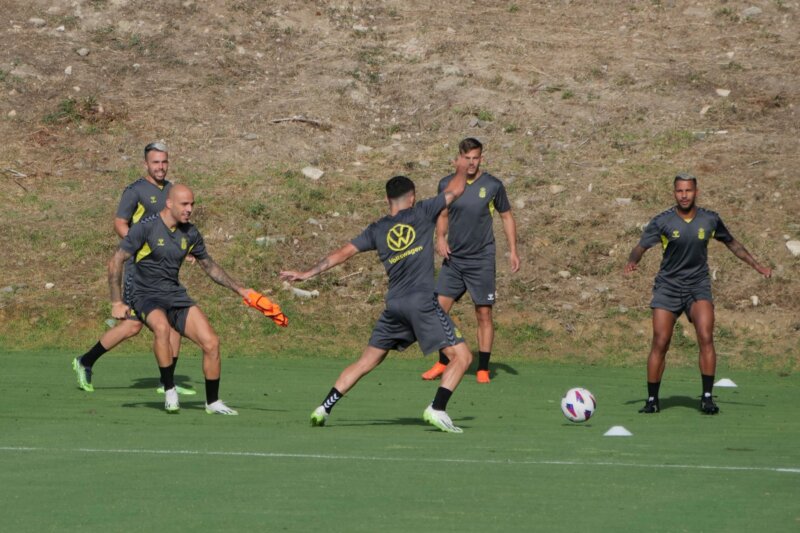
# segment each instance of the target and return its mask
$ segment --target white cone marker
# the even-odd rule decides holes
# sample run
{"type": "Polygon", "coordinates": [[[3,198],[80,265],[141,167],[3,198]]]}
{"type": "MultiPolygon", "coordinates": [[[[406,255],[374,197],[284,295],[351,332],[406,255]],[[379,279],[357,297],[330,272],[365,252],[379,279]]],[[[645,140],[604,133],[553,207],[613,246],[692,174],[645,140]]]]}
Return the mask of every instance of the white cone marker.
{"type": "Polygon", "coordinates": [[[735,388],[738,386],[733,381],[727,378],[722,378],[715,383],[714,386],[718,387],[722,387],[735,388]]]}
{"type": "Polygon", "coordinates": [[[632,436],[632,433],[622,426],[612,426],[603,436],[621,436],[623,437],[632,436]]]}

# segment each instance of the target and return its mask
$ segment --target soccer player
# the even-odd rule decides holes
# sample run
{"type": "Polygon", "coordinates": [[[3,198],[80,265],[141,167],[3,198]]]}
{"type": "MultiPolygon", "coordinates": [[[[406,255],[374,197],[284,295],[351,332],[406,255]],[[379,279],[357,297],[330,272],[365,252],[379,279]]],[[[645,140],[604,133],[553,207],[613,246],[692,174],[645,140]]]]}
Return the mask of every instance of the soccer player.
{"type": "Polygon", "coordinates": [[[771,277],[772,269],[760,265],[743,246],[730,233],[717,213],[698,207],[695,203],[698,194],[697,179],[690,174],[680,173],[674,178],[673,191],[676,205],[654,217],[646,226],[639,242],[632,250],[624,269],[626,276],[635,271],[644,253],[659,242],[663,248],[663,256],[658,274],[655,278],[651,302],[653,331],[652,342],[647,364],[647,380],[648,398],[640,413],[656,413],[660,411],[659,392],[675,321],[684,312],[694,326],[699,346],[699,362],[702,384],[700,411],[705,414],[718,414],[719,408],[711,397],[717,360],[713,338],[715,316],[707,258],[708,241],[715,239],[725,244],[731,252],[766,278],[771,277]]]}
{"type": "MultiPolygon", "coordinates": [[[[172,185],[166,178],[169,167],[168,147],[163,142],[153,142],[144,147],[144,163],[146,175],[126,187],[119,203],[114,221],[114,228],[120,239],[124,239],[132,226],[136,224],[143,218],[159,212],[164,208],[167,195],[172,185]]],[[[135,336],[141,331],[143,324],[135,315],[131,314],[102,335],[98,342],[88,351],[82,355],[73,359],[72,366],[76,373],[79,388],[88,392],[95,391],[92,382],[93,366],[101,356],[126,340],[135,336]]],[[[125,278],[123,299],[129,306],[133,285],[134,261],[132,257],[125,265],[125,278]]],[[[174,366],[177,362],[181,336],[176,335],[172,342],[174,366]]],[[[196,395],[195,390],[178,386],[179,394],[196,395]]],[[[163,383],[157,390],[164,393],[163,383]]]]}
{"type": "MultiPolygon", "coordinates": [[[[494,337],[492,307],[496,300],[495,257],[496,250],[493,229],[493,215],[496,210],[500,215],[509,249],[510,270],[514,274],[520,269],[520,261],[516,247],[516,226],[504,185],[500,180],[486,172],[480,173],[483,146],[476,138],[465,138],[459,145],[459,154],[468,161],[466,190],[462,196],[440,214],[436,229],[437,253],[444,258],[437,282],[438,302],[448,314],[454,304],[468,291],[474,304],[478,329],[477,333],[479,354],[476,378],[478,383],[490,383],[489,363],[494,337]]],[[[447,355],[440,350],[438,362],[421,376],[426,380],[433,380],[442,375],[448,363],[447,355]]],[[[439,182],[440,193],[454,177],[450,174],[439,182]]]]}
{"type": "Polygon", "coordinates": [[[186,256],[191,253],[208,276],[214,281],[246,298],[250,290],[244,288],[215,263],[207,252],[201,234],[189,221],[194,206],[194,194],[186,185],[174,185],[167,196],[165,208],[157,214],[144,218],[129,231],[109,263],[109,280],[113,318],[124,320],[132,308],[154,334],[154,351],[165,390],[165,411],[176,414],[179,410],[178,394],[174,382],[174,364],[170,339],[178,333],[190,339],[202,349],[206,397],[206,412],[210,414],[237,415],[237,411],[230,408],[218,397],[221,369],[219,339],[205,315],[188,295],[186,290],[179,282],[179,270],[186,256]],[[134,283],[136,288],[130,304],[122,300],[122,278],[123,264],[131,257],[135,258],[134,283]]]}
{"type": "Polygon", "coordinates": [[[333,407],[359,380],[383,361],[390,349],[403,350],[417,341],[424,354],[443,349],[451,361],[432,402],[423,413],[424,420],[444,432],[461,433],[462,429],[454,425],[446,411],[447,403],[472,361],[472,354],[447,314],[439,305],[434,293],[433,235],[438,214],[461,195],[465,186],[467,163],[466,158],[460,157],[457,162],[456,175],[438,196],[416,203],[415,186],[406,176],[396,176],[387,181],[386,188],[389,214],[368,226],[360,235],[329,255],[312,268],[304,272],[281,271],[281,279],[292,281],[306,280],[347,260],[357,253],[375,249],[389,277],[389,285],[385,300],[385,308],[375,326],[367,346],[358,360],[344,369],[323,402],[311,415],[311,425],[324,426],[333,407]]]}

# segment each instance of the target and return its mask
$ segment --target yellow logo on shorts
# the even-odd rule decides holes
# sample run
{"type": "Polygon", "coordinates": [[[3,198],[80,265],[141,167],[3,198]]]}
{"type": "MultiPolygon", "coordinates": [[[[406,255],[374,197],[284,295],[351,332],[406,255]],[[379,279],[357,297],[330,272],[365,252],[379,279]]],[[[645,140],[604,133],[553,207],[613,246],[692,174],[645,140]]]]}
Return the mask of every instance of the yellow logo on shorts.
{"type": "Polygon", "coordinates": [[[182,237],[181,240],[181,248],[182,250],[186,250],[187,248],[187,241],[185,237],[182,237]]]}
{"type": "Polygon", "coordinates": [[[698,237],[700,240],[704,240],[705,238],[705,232],[704,228],[701,227],[698,232],[698,237]]]}
{"type": "Polygon", "coordinates": [[[391,228],[387,234],[387,244],[390,250],[397,252],[402,251],[409,247],[414,242],[416,235],[414,228],[412,226],[404,224],[397,224],[391,228]]]}
{"type": "Polygon", "coordinates": [[[163,238],[159,238],[157,242],[157,246],[165,246],[165,243],[163,238]]]}
{"type": "Polygon", "coordinates": [[[675,240],[676,239],[680,237],[680,233],[679,230],[673,230],[672,232],[672,236],[675,240]]]}
{"type": "Polygon", "coordinates": [[[457,328],[454,328],[454,331],[456,338],[462,338],[462,334],[459,328],[455,327],[457,328]]]}
{"type": "Polygon", "coordinates": [[[485,198],[487,193],[486,194],[486,189],[485,187],[481,187],[479,191],[479,197],[481,198],[485,198]]]}
{"type": "Polygon", "coordinates": [[[156,196],[151,196],[150,199],[151,204],[153,204],[157,203],[157,199],[156,196]]]}

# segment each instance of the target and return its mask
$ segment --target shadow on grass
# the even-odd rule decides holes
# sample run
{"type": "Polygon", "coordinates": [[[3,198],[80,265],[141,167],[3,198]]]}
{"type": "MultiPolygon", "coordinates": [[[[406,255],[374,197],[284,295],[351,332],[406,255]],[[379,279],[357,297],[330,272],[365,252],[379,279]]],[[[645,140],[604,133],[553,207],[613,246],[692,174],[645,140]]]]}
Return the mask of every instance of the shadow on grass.
{"type": "MultiPolygon", "coordinates": [[[[361,420],[333,420],[330,424],[331,426],[348,427],[383,426],[397,425],[404,426],[417,426],[428,427],[434,431],[440,431],[426,423],[421,416],[417,418],[405,418],[383,419],[361,420]]],[[[453,422],[457,425],[461,426],[462,422],[474,420],[474,417],[461,417],[457,418],[453,418],[453,422]]],[[[463,426],[465,429],[471,426],[463,426]]]]}
{"type": "MultiPolygon", "coordinates": [[[[697,409],[699,406],[699,395],[695,398],[687,396],[671,396],[669,397],[663,397],[659,399],[660,410],[663,411],[670,408],[679,407],[683,407],[697,409]]],[[[624,405],[637,405],[643,407],[647,399],[645,398],[640,398],[627,401],[624,405]]]]}
{"type": "MultiPolygon", "coordinates": [[[[162,411],[164,411],[164,401],[153,401],[131,402],[122,404],[122,407],[131,408],[147,408],[162,411]]],[[[193,412],[198,411],[205,412],[205,402],[196,400],[187,401],[181,396],[180,405],[181,411],[188,410],[193,412]]],[[[287,409],[274,409],[237,404],[231,406],[242,414],[249,412],[287,412],[287,409]]],[[[221,415],[214,415],[218,417],[221,415]]]]}
{"type": "MultiPolygon", "coordinates": [[[[518,371],[513,367],[505,363],[495,363],[493,362],[489,364],[490,378],[494,378],[503,373],[509,375],[519,375],[518,371]]],[[[471,368],[464,374],[474,376],[477,372],[477,367],[471,368]]]]}
{"type": "MultiPolygon", "coordinates": [[[[135,378],[132,384],[127,388],[138,389],[157,389],[160,385],[160,380],[156,377],[148,377],[146,378],[135,378]]],[[[175,384],[187,388],[192,388],[194,387],[188,386],[186,382],[190,380],[189,376],[183,375],[174,375],[175,384]]]]}
{"type": "MultiPolygon", "coordinates": [[[[682,396],[672,396],[660,398],[659,402],[661,411],[673,408],[688,408],[694,410],[699,410],[700,400],[700,395],[690,397],[690,396],[680,395],[682,396]]],[[[727,399],[720,402],[717,394],[713,396],[717,398],[717,402],[721,407],[725,405],[745,405],[753,407],[765,407],[765,404],[760,404],[745,402],[738,402],[727,399]]],[[[644,405],[646,398],[640,398],[625,402],[626,405],[635,405],[639,404],[644,405]]]]}
{"type": "MultiPolygon", "coordinates": [[[[153,401],[131,402],[122,404],[122,407],[129,408],[147,408],[164,412],[164,400],[160,401],[153,401]]],[[[189,402],[181,401],[180,407],[182,411],[186,410],[199,411],[204,411],[205,407],[205,403],[202,401],[191,401],[189,402]]]]}

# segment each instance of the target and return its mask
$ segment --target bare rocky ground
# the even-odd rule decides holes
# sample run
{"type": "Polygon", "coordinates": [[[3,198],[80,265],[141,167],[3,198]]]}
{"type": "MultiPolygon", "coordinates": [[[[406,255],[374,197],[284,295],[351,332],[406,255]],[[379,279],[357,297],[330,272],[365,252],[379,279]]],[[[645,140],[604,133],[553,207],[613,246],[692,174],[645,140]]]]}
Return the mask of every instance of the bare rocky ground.
{"type": "MultiPolygon", "coordinates": [[[[383,211],[382,186],[390,175],[404,172],[416,180],[423,196],[432,193],[462,137],[475,135],[487,145],[485,168],[505,180],[513,203],[524,266],[516,276],[508,273],[500,224],[496,228],[500,243],[497,352],[520,357],[640,364],[649,344],[649,291],[660,253],[649,251],[638,274],[625,279],[620,272],[647,219],[671,205],[671,177],[681,169],[699,176],[702,205],[718,211],[734,234],[753,254],[776,269],[773,280],[764,280],[717,243],[711,245],[720,353],[734,366],[795,371],[800,334],[798,262],[785,243],[800,239],[797,111],[800,82],[800,5],[797,1],[413,2],[236,1],[3,0],[0,12],[0,193],[4,208],[0,214],[0,336],[7,347],[81,347],[95,340],[108,315],[105,264],[116,244],[110,223],[121,189],[140,174],[140,149],[149,141],[162,138],[171,146],[171,178],[195,187],[198,197],[197,220],[216,259],[247,283],[271,292],[294,317],[293,328],[278,335],[189,267],[184,280],[212,316],[229,347],[240,352],[299,353],[318,343],[322,353],[358,349],[381,306],[384,273],[374,257],[363,257],[301,288],[321,292],[314,300],[295,299],[276,279],[278,269],[305,267],[352,236],[383,211]],[[302,174],[306,166],[325,171],[317,181],[302,174]]],[[[690,328],[683,320],[673,346],[678,363],[693,364],[695,351],[690,328]]],[[[469,304],[456,307],[468,336],[474,331],[469,304]]]]}

